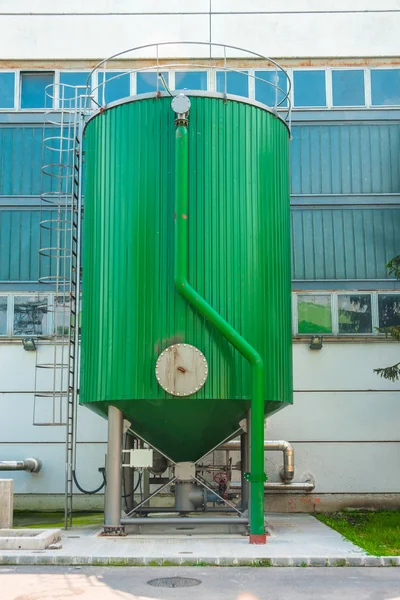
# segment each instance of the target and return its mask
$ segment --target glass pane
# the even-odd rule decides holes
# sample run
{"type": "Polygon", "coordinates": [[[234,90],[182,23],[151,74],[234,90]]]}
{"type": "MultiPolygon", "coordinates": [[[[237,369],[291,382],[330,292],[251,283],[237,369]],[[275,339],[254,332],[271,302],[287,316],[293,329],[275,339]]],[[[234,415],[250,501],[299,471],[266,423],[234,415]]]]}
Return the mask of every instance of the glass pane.
{"type": "Polygon", "coordinates": [[[23,336],[28,335],[40,335],[47,332],[48,297],[44,296],[14,296],[14,303],[13,335],[19,335],[23,336]]]}
{"type": "Polygon", "coordinates": [[[8,298],[5,296],[1,296],[0,299],[0,335],[6,335],[7,333],[7,308],[8,298]]]}
{"type": "Polygon", "coordinates": [[[21,109],[40,108],[51,108],[52,100],[48,97],[45,96],[45,87],[54,83],[54,73],[24,72],[26,73],[21,73],[21,109]]]}
{"type": "Polygon", "coordinates": [[[56,335],[66,335],[69,333],[70,323],[70,300],[69,296],[59,296],[55,298],[54,322],[54,326],[56,335]]]}
{"type": "Polygon", "coordinates": [[[0,108],[14,108],[14,97],[15,77],[15,73],[0,73],[0,108]]]}
{"type": "Polygon", "coordinates": [[[298,333],[306,334],[309,333],[332,333],[331,304],[331,299],[329,295],[297,295],[298,309],[298,333]]]}
{"type": "MultiPolygon", "coordinates": [[[[157,84],[158,74],[155,72],[137,72],[136,89],[136,93],[139,94],[155,92],[158,90],[160,91],[164,91],[164,87],[161,81],[158,82],[158,87],[157,89],[157,84]]],[[[167,72],[163,72],[162,74],[164,78],[167,85],[169,84],[169,78],[167,72]]]]}
{"type": "Polygon", "coordinates": [[[318,107],[326,106],[325,70],[316,70],[314,71],[294,71],[293,75],[294,95],[294,106],[299,107],[318,107]]]}
{"type": "MultiPolygon", "coordinates": [[[[86,88],[89,72],[60,72],[60,84],[66,84],[66,86],[63,93],[60,89],[60,96],[64,93],[64,99],[70,99],[75,97],[75,90],[71,87],[67,86],[82,86],[86,88]]],[[[80,96],[85,94],[85,89],[80,89],[79,92],[80,96]]]]}
{"type": "Polygon", "coordinates": [[[120,99],[130,96],[130,73],[120,72],[110,72],[106,73],[106,82],[103,86],[104,76],[104,72],[98,72],[98,86],[99,84],[98,92],[99,104],[103,103],[103,88],[104,86],[104,100],[107,104],[120,99]]]}
{"type": "Polygon", "coordinates": [[[332,77],[333,99],[333,106],[362,106],[365,104],[364,83],[364,70],[332,70],[332,77]]]}
{"type": "Polygon", "coordinates": [[[366,333],[372,333],[371,302],[371,295],[338,295],[338,309],[339,333],[353,333],[357,334],[366,333]]]}
{"type": "Polygon", "coordinates": [[[379,323],[379,328],[387,328],[400,325],[400,295],[394,294],[379,294],[378,297],[379,323]]]}
{"type": "Polygon", "coordinates": [[[184,89],[191,90],[207,90],[207,72],[196,71],[190,72],[185,72],[177,71],[175,74],[175,89],[178,90],[184,89]]]}
{"type": "MultiPolygon", "coordinates": [[[[248,97],[248,78],[247,71],[242,73],[233,71],[227,71],[226,76],[226,92],[229,94],[241,96],[248,97]]],[[[225,93],[225,72],[217,72],[216,74],[217,92],[225,93]]]]}
{"type": "Polygon", "coordinates": [[[372,105],[400,105],[400,69],[371,69],[371,85],[372,105]]]}
{"type": "MultiPolygon", "coordinates": [[[[283,99],[287,90],[287,78],[281,71],[273,71],[255,71],[255,76],[261,79],[255,79],[255,99],[269,106],[275,106],[276,100],[276,86],[282,89],[285,93],[278,91],[277,102],[278,106],[283,99]],[[272,85],[265,83],[269,81],[272,85]]],[[[287,101],[285,101],[279,106],[287,106],[287,101]]]]}

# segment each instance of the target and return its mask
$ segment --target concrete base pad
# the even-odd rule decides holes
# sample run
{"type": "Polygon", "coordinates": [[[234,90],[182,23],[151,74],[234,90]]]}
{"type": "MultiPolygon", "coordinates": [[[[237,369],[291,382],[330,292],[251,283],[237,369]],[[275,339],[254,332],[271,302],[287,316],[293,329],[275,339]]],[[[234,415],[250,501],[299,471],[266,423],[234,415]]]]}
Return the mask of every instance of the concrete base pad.
{"type": "Polygon", "coordinates": [[[390,557],[380,558],[367,556],[365,552],[310,515],[271,514],[266,516],[269,534],[266,545],[250,544],[248,536],[235,534],[223,535],[217,532],[199,535],[190,531],[182,531],[178,534],[166,531],[156,536],[145,534],[129,535],[125,537],[100,537],[102,528],[98,526],[82,527],[62,532],[62,548],[33,551],[12,550],[0,551],[0,564],[105,565],[150,565],[201,565],[314,566],[348,566],[399,564],[399,557],[390,557]]]}
{"type": "Polygon", "coordinates": [[[0,550],[43,550],[47,548],[51,545],[58,542],[61,538],[61,529],[0,529],[0,550]]]}

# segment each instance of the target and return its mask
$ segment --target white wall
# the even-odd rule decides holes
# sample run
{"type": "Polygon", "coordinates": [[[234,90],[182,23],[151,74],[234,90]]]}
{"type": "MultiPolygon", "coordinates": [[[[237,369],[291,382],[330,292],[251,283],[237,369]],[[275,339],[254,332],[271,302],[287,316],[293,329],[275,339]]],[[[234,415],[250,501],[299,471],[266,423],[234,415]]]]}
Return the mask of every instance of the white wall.
{"type": "MultiPolygon", "coordinates": [[[[400,479],[397,475],[400,462],[400,437],[399,433],[400,413],[400,384],[384,381],[373,373],[373,367],[391,364],[399,360],[400,347],[396,342],[325,343],[321,351],[311,351],[306,343],[294,343],[294,386],[296,390],[294,404],[271,417],[267,422],[266,435],[267,439],[285,439],[293,443],[295,451],[296,480],[302,480],[308,474],[312,474],[316,481],[315,495],[321,496],[325,494],[352,495],[389,494],[400,493],[400,479]]],[[[0,363],[3,367],[0,374],[0,399],[3,417],[0,421],[0,459],[13,460],[35,456],[43,460],[43,470],[40,474],[14,473],[16,494],[63,494],[65,465],[65,427],[36,427],[32,426],[35,353],[25,352],[19,344],[1,344],[0,349],[0,363]]],[[[97,468],[104,465],[107,429],[106,421],[82,406],[78,414],[78,434],[77,471],[80,482],[85,488],[95,488],[102,480],[97,468]]],[[[267,453],[266,466],[270,481],[278,481],[282,460],[280,453],[267,453]]],[[[51,358],[51,348],[40,346],[41,362],[51,358]]],[[[10,473],[1,473],[1,477],[9,477],[10,473]]]]}
{"type": "MultiPolygon", "coordinates": [[[[388,57],[398,55],[398,32],[400,28],[400,5],[398,0],[339,0],[288,0],[279,3],[267,0],[197,0],[118,0],[54,2],[50,0],[3,0],[0,7],[0,59],[100,59],[127,48],[159,41],[210,41],[244,47],[272,57],[356,57],[363,56],[388,57]]],[[[208,56],[206,48],[191,48],[191,56],[208,56]]],[[[182,55],[182,49],[168,50],[168,56],[182,55]]]]}

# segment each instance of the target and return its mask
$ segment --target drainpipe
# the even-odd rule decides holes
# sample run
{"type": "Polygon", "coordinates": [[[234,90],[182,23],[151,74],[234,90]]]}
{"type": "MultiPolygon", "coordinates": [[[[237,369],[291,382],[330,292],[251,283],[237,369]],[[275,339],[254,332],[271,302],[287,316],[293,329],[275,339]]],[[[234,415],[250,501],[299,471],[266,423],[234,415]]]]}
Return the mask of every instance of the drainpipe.
{"type": "Polygon", "coordinates": [[[189,230],[188,211],[189,207],[188,148],[188,129],[187,114],[179,114],[176,121],[175,152],[175,271],[174,279],[176,289],[189,303],[194,308],[219,330],[222,334],[242,355],[250,364],[252,368],[251,435],[250,472],[245,474],[246,479],[250,482],[250,543],[261,544],[266,543],[266,538],[264,524],[264,484],[266,480],[264,469],[264,386],[265,372],[263,360],[259,353],[220,315],[207,303],[189,283],[189,230]]]}
{"type": "MultiPolygon", "coordinates": [[[[285,483],[292,481],[294,476],[294,450],[292,446],[289,442],[282,440],[273,441],[271,440],[264,440],[264,451],[282,451],[283,453],[284,466],[281,472],[281,478],[285,483]]],[[[239,451],[241,448],[241,443],[238,441],[230,441],[221,446],[216,450],[233,451],[239,451]]]]}
{"type": "Polygon", "coordinates": [[[28,458],[28,459],[16,461],[0,461],[0,471],[27,471],[33,473],[37,473],[41,470],[42,466],[42,462],[35,458],[28,458]]]}

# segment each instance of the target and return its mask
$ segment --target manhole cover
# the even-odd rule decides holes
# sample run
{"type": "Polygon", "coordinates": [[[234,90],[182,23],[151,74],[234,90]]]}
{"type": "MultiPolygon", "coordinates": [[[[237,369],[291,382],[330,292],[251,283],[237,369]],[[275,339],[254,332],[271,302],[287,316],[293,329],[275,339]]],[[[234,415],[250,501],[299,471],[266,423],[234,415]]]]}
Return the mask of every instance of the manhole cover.
{"type": "Polygon", "coordinates": [[[200,580],[192,578],[178,577],[170,577],[166,578],[159,578],[148,581],[147,583],[152,586],[159,587],[173,588],[186,587],[191,587],[196,586],[201,584],[200,580]]]}

